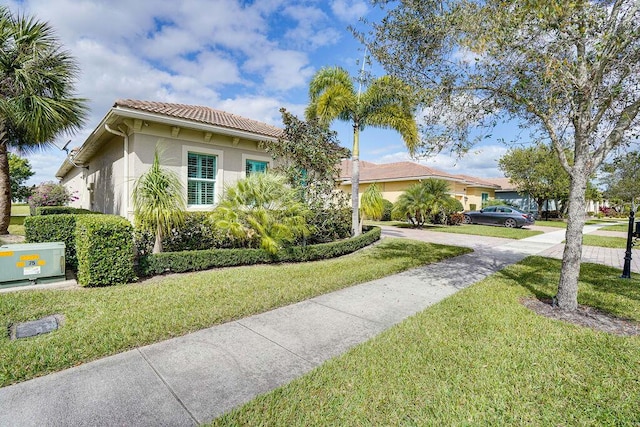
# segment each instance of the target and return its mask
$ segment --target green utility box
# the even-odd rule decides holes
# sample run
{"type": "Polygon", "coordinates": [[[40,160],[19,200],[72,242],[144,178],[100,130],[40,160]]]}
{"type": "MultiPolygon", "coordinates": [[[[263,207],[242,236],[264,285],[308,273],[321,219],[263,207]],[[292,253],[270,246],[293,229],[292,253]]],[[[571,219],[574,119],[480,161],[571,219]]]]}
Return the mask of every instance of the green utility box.
{"type": "Polygon", "coordinates": [[[39,283],[61,281],[65,279],[65,242],[48,242],[44,243],[14,244],[0,246],[0,288],[4,288],[39,283]]]}

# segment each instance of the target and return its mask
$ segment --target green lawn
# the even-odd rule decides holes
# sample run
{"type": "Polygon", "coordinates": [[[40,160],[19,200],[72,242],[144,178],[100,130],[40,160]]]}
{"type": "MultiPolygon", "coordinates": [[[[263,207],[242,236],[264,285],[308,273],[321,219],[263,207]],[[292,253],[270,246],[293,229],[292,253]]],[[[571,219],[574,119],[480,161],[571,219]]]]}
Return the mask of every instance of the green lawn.
{"type": "MultiPolygon", "coordinates": [[[[544,232],[531,230],[525,228],[517,229],[512,229],[504,227],[464,224],[457,226],[452,226],[434,225],[426,224],[422,230],[461,234],[465,234],[507,238],[514,239],[520,239],[530,237],[544,232]]],[[[393,226],[401,228],[411,228],[411,225],[406,222],[394,221],[365,221],[365,224],[379,226],[393,226]]]]}
{"type": "Polygon", "coordinates": [[[14,216],[26,216],[30,215],[30,210],[29,205],[25,204],[18,204],[12,203],[11,210],[11,215],[14,216]]]}
{"type": "Polygon", "coordinates": [[[566,228],[567,224],[563,221],[556,221],[546,220],[548,221],[542,220],[535,220],[535,225],[550,227],[562,228],[566,228]]]}
{"type": "MultiPolygon", "coordinates": [[[[506,269],[410,318],[373,339],[330,361],[290,384],[257,398],[243,407],[214,421],[213,425],[227,426],[246,425],[291,426],[320,425],[502,425],[579,425],[592,426],[611,425],[623,426],[639,425],[640,415],[640,337],[621,337],[545,318],[534,313],[519,303],[522,298],[549,297],[554,294],[559,277],[560,260],[532,257],[506,269]]],[[[620,270],[592,264],[582,264],[579,301],[630,319],[640,320],[640,278],[619,279],[620,270]]]]}
{"type": "Polygon", "coordinates": [[[26,291],[0,294],[0,325],[5,331],[10,323],[32,320],[48,315],[61,314],[65,316],[65,326],[53,333],[11,342],[5,333],[0,338],[0,387],[66,368],[98,358],[276,308],[322,294],[412,268],[469,252],[467,248],[430,244],[402,239],[385,239],[378,244],[353,254],[335,259],[310,263],[256,266],[220,269],[195,273],[158,277],[141,284],[70,290],[26,291]]]}
{"type": "Polygon", "coordinates": [[[431,225],[425,226],[424,230],[460,234],[478,235],[492,237],[497,237],[515,239],[521,239],[544,233],[541,231],[536,231],[523,228],[510,228],[494,226],[467,224],[456,226],[445,226],[431,225]]]}
{"type": "Polygon", "coordinates": [[[609,225],[602,228],[599,230],[610,231],[614,231],[627,232],[628,230],[628,222],[621,224],[609,225]]]}
{"type": "Polygon", "coordinates": [[[626,249],[627,238],[603,236],[596,235],[586,234],[583,237],[583,245],[590,246],[594,246],[610,248],[619,248],[626,249]]]}

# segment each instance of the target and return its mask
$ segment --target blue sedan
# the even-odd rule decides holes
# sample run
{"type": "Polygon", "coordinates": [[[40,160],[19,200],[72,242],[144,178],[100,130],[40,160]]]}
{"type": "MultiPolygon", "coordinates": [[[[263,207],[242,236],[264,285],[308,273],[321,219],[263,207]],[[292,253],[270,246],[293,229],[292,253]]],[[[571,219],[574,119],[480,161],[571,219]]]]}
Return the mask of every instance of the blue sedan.
{"type": "Polygon", "coordinates": [[[510,228],[520,228],[524,226],[533,225],[535,222],[533,215],[529,213],[523,212],[509,206],[490,206],[478,211],[464,212],[464,224],[479,224],[504,226],[510,228]]]}

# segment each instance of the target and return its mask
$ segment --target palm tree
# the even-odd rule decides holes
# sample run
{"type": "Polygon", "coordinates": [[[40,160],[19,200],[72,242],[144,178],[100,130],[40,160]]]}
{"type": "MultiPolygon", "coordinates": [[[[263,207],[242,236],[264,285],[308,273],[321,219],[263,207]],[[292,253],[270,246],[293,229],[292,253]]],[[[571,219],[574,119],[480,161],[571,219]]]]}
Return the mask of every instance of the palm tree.
{"type": "Polygon", "coordinates": [[[181,226],[184,222],[184,213],[186,209],[186,204],[184,188],[178,176],[172,171],[164,169],[160,166],[158,149],[156,150],[153,163],[150,169],[136,180],[132,194],[134,210],[134,215],[136,226],[144,230],[152,231],[155,235],[155,241],[152,253],[161,253],[163,236],[170,233],[172,228],[181,226]]]}
{"type": "Polygon", "coordinates": [[[451,213],[462,209],[461,203],[449,195],[449,184],[444,180],[429,178],[411,186],[399,197],[393,209],[397,215],[406,217],[409,222],[415,226],[421,228],[430,217],[434,218],[440,215],[445,217],[451,213]]]}
{"type": "Polygon", "coordinates": [[[270,254],[275,254],[283,245],[293,243],[301,238],[307,237],[311,231],[305,219],[309,212],[308,208],[300,199],[298,191],[287,184],[287,177],[270,172],[249,175],[246,179],[241,180],[226,189],[224,198],[213,212],[212,219],[215,226],[233,236],[248,246],[259,246],[270,254]]]}
{"type": "Polygon", "coordinates": [[[384,208],[384,202],[382,194],[376,183],[372,183],[363,193],[361,203],[361,217],[376,220],[380,220],[383,214],[384,208]]]}
{"type": "Polygon", "coordinates": [[[410,152],[414,152],[418,144],[418,130],[414,115],[416,104],[410,88],[394,76],[385,76],[372,80],[364,92],[355,89],[353,80],[347,71],[340,67],[326,67],[319,70],[311,80],[309,90],[310,103],[305,112],[307,119],[317,118],[327,126],[336,119],[353,123],[352,172],[352,230],[354,235],[359,235],[361,231],[359,219],[359,132],[367,126],[392,129],[399,132],[410,152]]]}
{"type": "Polygon", "coordinates": [[[77,130],[82,124],[86,115],[87,109],[86,100],[73,97],[74,83],[78,70],[75,60],[61,46],[52,29],[47,23],[38,21],[31,17],[13,15],[6,7],[0,5],[0,234],[7,234],[11,213],[11,202],[8,157],[8,149],[13,148],[21,152],[28,152],[53,146],[52,141],[63,133],[77,130]]]}

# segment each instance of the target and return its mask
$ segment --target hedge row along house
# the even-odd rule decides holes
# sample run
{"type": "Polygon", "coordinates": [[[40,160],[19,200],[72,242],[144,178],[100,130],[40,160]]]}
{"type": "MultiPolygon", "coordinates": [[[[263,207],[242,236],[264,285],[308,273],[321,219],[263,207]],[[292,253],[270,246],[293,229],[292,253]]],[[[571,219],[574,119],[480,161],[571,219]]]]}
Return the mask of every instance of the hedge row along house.
{"type": "MultiPolygon", "coordinates": [[[[69,190],[79,197],[71,206],[122,216],[133,220],[133,209],[131,194],[135,180],[148,170],[153,162],[156,147],[160,148],[162,166],[177,172],[187,193],[188,210],[210,210],[220,199],[225,187],[252,173],[262,172],[274,166],[274,160],[259,146],[262,140],[276,141],[283,133],[283,129],[209,107],[125,99],[116,102],[81,146],[72,150],[56,175],[69,190]]],[[[494,197],[500,186],[479,178],[463,175],[455,175],[412,162],[381,164],[361,161],[361,194],[372,183],[378,183],[385,198],[394,202],[405,189],[425,178],[440,178],[449,182],[452,196],[461,201],[465,209],[480,209],[484,201],[494,197]]],[[[343,191],[350,192],[351,161],[344,159],[338,185],[343,191]]]]}

